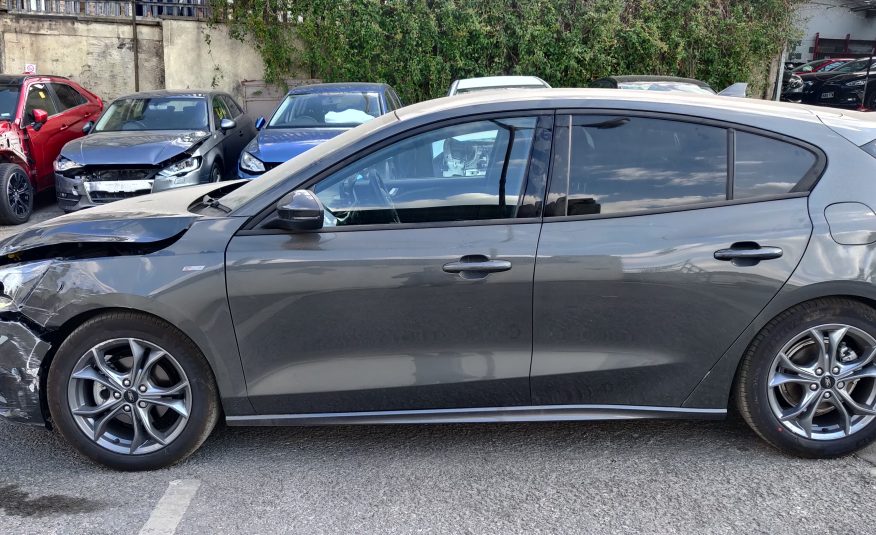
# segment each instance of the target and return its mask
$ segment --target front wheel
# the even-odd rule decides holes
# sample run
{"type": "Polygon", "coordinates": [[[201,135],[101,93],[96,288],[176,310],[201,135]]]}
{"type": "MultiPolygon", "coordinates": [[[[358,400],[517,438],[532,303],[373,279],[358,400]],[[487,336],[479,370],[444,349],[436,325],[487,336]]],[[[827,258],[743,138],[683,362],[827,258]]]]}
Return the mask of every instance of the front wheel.
{"type": "Polygon", "coordinates": [[[147,470],[169,466],[193,453],[209,435],[218,420],[219,404],[213,375],[205,359],[196,346],[176,328],[152,316],[130,312],[114,312],[92,318],[76,329],[61,345],[50,367],[47,384],[48,403],[53,421],[61,434],[81,453],[99,463],[120,470],[147,470]]]}
{"type": "Polygon", "coordinates": [[[28,221],[33,211],[34,197],[34,190],[29,178],[24,170],[16,164],[6,163],[0,165],[0,224],[13,225],[23,224],[28,221]]]}
{"type": "Polygon", "coordinates": [[[876,440],[876,311],[860,302],[842,298],[825,298],[801,304],[781,314],[764,327],[748,350],[741,365],[736,384],[737,407],[750,426],[763,438],[781,450],[804,457],[825,458],[846,455],[866,446],[876,440]]]}

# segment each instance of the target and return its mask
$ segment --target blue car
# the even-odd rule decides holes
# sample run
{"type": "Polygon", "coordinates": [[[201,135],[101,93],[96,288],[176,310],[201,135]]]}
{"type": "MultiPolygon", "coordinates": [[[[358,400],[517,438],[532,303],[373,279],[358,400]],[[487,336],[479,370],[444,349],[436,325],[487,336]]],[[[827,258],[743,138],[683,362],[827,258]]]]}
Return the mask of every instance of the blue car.
{"type": "Polygon", "coordinates": [[[262,116],[255,122],[259,133],[243,150],[239,159],[238,168],[240,178],[252,179],[298,155],[352,128],[403,106],[399,97],[391,86],[380,83],[327,83],[299,87],[290,90],[268,121],[262,116]]]}

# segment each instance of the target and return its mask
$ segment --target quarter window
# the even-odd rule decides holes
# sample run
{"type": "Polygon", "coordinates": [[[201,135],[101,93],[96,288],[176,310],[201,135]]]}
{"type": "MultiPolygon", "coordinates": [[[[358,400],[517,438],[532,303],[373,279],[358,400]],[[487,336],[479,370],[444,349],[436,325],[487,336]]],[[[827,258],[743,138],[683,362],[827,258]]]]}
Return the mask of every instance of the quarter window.
{"type": "Polygon", "coordinates": [[[795,187],[808,173],[816,162],[816,157],[812,152],[792,144],[758,135],[737,131],[735,139],[736,151],[734,181],[734,199],[758,197],[785,194],[791,192],[795,187]]]}
{"type": "Polygon", "coordinates": [[[58,99],[62,111],[66,109],[73,108],[86,103],[87,101],[81,94],[67,84],[53,83],[52,86],[58,99]]]}
{"type": "Polygon", "coordinates": [[[325,178],[312,188],[326,208],[325,227],[373,224],[389,224],[444,222],[517,218],[536,128],[536,117],[486,120],[451,126],[420,134],[392,144],[325,178]]]}
{"type": "MultiPolygon", "coordinates": [[[[569,159],[555,162],[555,180],[568,184],[566,215],[621,214],[708,202],[725,200],[727,192],[727,129],[678,121],[635,117],[582,115],[572,117],[568,141],[569,159]]],[[[563,215],[553,209],[548,215],[563,215]]]]}

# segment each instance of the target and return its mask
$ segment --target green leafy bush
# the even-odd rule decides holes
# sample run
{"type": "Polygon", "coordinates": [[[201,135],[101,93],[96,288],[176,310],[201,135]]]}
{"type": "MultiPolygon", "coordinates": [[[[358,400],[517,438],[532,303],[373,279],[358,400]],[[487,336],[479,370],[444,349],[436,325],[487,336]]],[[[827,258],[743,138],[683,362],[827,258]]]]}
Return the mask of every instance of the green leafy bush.
{"type": "Polygon", "coordinates": [[[791,12],[800,0],[293,0],[215,0],[214,13],[222,13],[233,37],[253,41],[263,56],[267,81],[277,83],[300,74],[329,81],[383,81],[395,86],[407,103],[444,95],[454,78],[506,74],[530,74],[539,76],[555,87],[577,87],[603,76],[615,74],[654,74],[688,76],[703,79],[719,89],[738,81],[749,82],[756,93],[765,87],[769,64],[796,35],[791,12]]]}

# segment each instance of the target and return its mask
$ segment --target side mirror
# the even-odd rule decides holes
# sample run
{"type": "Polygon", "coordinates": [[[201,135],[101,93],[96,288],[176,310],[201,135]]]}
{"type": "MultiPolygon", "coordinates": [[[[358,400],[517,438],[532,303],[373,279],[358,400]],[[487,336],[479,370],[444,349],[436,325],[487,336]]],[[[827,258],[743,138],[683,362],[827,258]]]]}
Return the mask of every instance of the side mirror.
{"type": "Polygon", "coordinates": [[[92,129],[94,125],[94,121],[89,121],[82,127],[82,131],[84,134],[88,134],[92,129]]]}
{"type": "Polygon", "coordinates": [[[236,128],[236,122],[231,119],[225,118],[220,120],[219,128],[224,132],[236,128]]]}
{"type": "Polygon", "coordinates": [[[48,114],[45,110],[41,109],[33,109],[33,119],[34,117],[33,125],[35,130],[39,130],[43,124],[47,122],[48,118],[48,114]]]}
{"type": "Polygon", "coordinates": [[[255,124],[255,129],[260,130],[264,128],[266,124],[266,119],[262,116],[261,116],[256,119],[255,124]]]}
{"type": "Polygon", "coordinates": [[[277,206],[278,218],[272,222],[272,227],[296,231],[310,231],[322,229],[324,221],[324,208],[318,197],[311,190],[295,190],[280,200],[277,206]]]}

